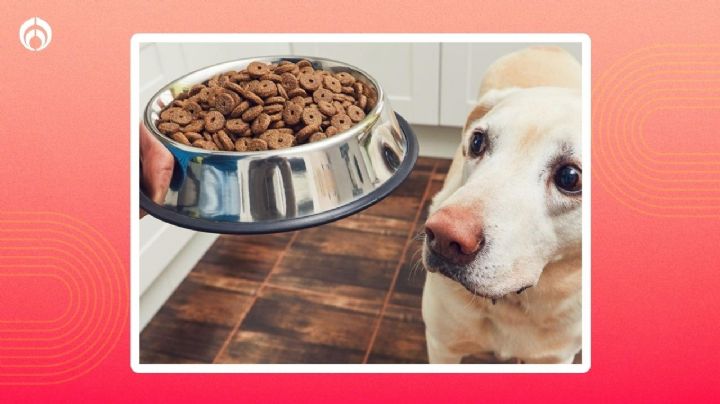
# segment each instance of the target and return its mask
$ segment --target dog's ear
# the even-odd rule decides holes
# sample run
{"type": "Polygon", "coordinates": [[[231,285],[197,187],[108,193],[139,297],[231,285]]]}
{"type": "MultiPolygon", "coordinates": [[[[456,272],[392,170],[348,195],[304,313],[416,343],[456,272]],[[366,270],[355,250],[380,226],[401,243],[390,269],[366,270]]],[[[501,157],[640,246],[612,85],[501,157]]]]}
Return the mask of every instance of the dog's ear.
{"type": "Polygon", "coordinates": [[[473,109],[468,116],[465,124],[464,131],[468,129],[471,124],[484,116],[496,105],[507,96],[519,90],[517,87],[507,87],[509,88],[497,89],[491,89],[480,96],[477,105],[473,109]]]}

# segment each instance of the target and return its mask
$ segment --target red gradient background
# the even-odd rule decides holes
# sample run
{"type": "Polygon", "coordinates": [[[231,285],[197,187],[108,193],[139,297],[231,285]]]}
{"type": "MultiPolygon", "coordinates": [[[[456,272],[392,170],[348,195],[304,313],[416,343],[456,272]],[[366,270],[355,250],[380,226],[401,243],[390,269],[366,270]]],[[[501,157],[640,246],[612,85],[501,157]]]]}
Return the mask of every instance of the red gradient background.
{"type": "Polygon", "coordinates": [[[2,132],[0,185],[0,401],[48,401],[72,394],[89,402],[218,400],[369,401],[382,397],[402,401],[523,401],[532,399],[557,401],[718,401],[720,358],[717,347],[720,274],[720,116],[720,5],[717,1],[595,2],[372,1],[328,2],[274,0],[270,2],[82,2],[72,3],[27,1],[6,4],[0,17],[0,128],[2,132]],[[134,375],[129,364],[129,54],[131,34],[138,32],[587,32],[592,40],[593,96],[593,156],[592,369],[585,375],[134,375]],[[18,27],[33,15],[50,22],[54,34],[52,44],[42,52],[29,52],[18,43],[18,27]],[[35,276],[39,281],[31,284],[22,275],[35,276]]]}

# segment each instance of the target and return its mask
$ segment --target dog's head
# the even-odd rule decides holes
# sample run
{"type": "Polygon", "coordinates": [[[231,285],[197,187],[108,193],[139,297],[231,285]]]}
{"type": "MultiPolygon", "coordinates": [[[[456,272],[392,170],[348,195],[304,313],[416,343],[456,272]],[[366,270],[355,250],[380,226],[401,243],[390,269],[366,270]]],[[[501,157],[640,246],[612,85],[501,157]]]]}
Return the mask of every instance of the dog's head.
{"type": "Polygon", "coordinates": [[[470,291],[481,296],[497,298],[512,292],[518,292],[537,283],[544,268],[550,263],[579,253],[581,245],[582,162],[581,147],[581,100],[577,90],[549,87],[515,88],[489,91],[481,98],[478,105],[468,118],[462,137],[461,154],[457,155],[442,191],[434,198],[425,227],[426,237],[423,254],[424,265],[431,272],[437,271],[461,284],[470,291]]]}

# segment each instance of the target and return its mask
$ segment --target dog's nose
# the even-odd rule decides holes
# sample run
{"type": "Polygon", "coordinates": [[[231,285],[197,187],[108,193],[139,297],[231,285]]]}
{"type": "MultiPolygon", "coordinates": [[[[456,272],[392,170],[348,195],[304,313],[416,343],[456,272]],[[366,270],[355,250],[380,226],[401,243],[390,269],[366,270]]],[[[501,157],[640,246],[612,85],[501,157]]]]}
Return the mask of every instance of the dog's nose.
{"type": "Polygon", "coordinates": [[[431,215],[425,223],[425,229],[429,246],[434,251],[452,263],[462,265],[471,262],[484,245],[483,225],[478,212],[462,207],[449,206],[441,209],[431,215]]]}

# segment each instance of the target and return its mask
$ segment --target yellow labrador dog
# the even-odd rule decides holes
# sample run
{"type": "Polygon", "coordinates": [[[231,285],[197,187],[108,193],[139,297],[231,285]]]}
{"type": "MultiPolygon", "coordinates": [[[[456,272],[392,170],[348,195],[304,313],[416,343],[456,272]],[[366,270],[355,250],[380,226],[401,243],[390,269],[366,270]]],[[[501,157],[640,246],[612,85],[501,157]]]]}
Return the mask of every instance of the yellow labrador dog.
{"type": "Polygon", "coordinates": [[[423,263],[428,272],[422,302],[430,363],[459,363],[464,355],[491,351],[501,360],[516,359],[526,363],[570,363],[581,348],[581,209],[582,185],[580,64],[560,47],[534,47],[503,56],[490,67],[483,79],[477,106],[468,117],[459,147],[442,190],[434,198],[426,224],[423,263]]]}

